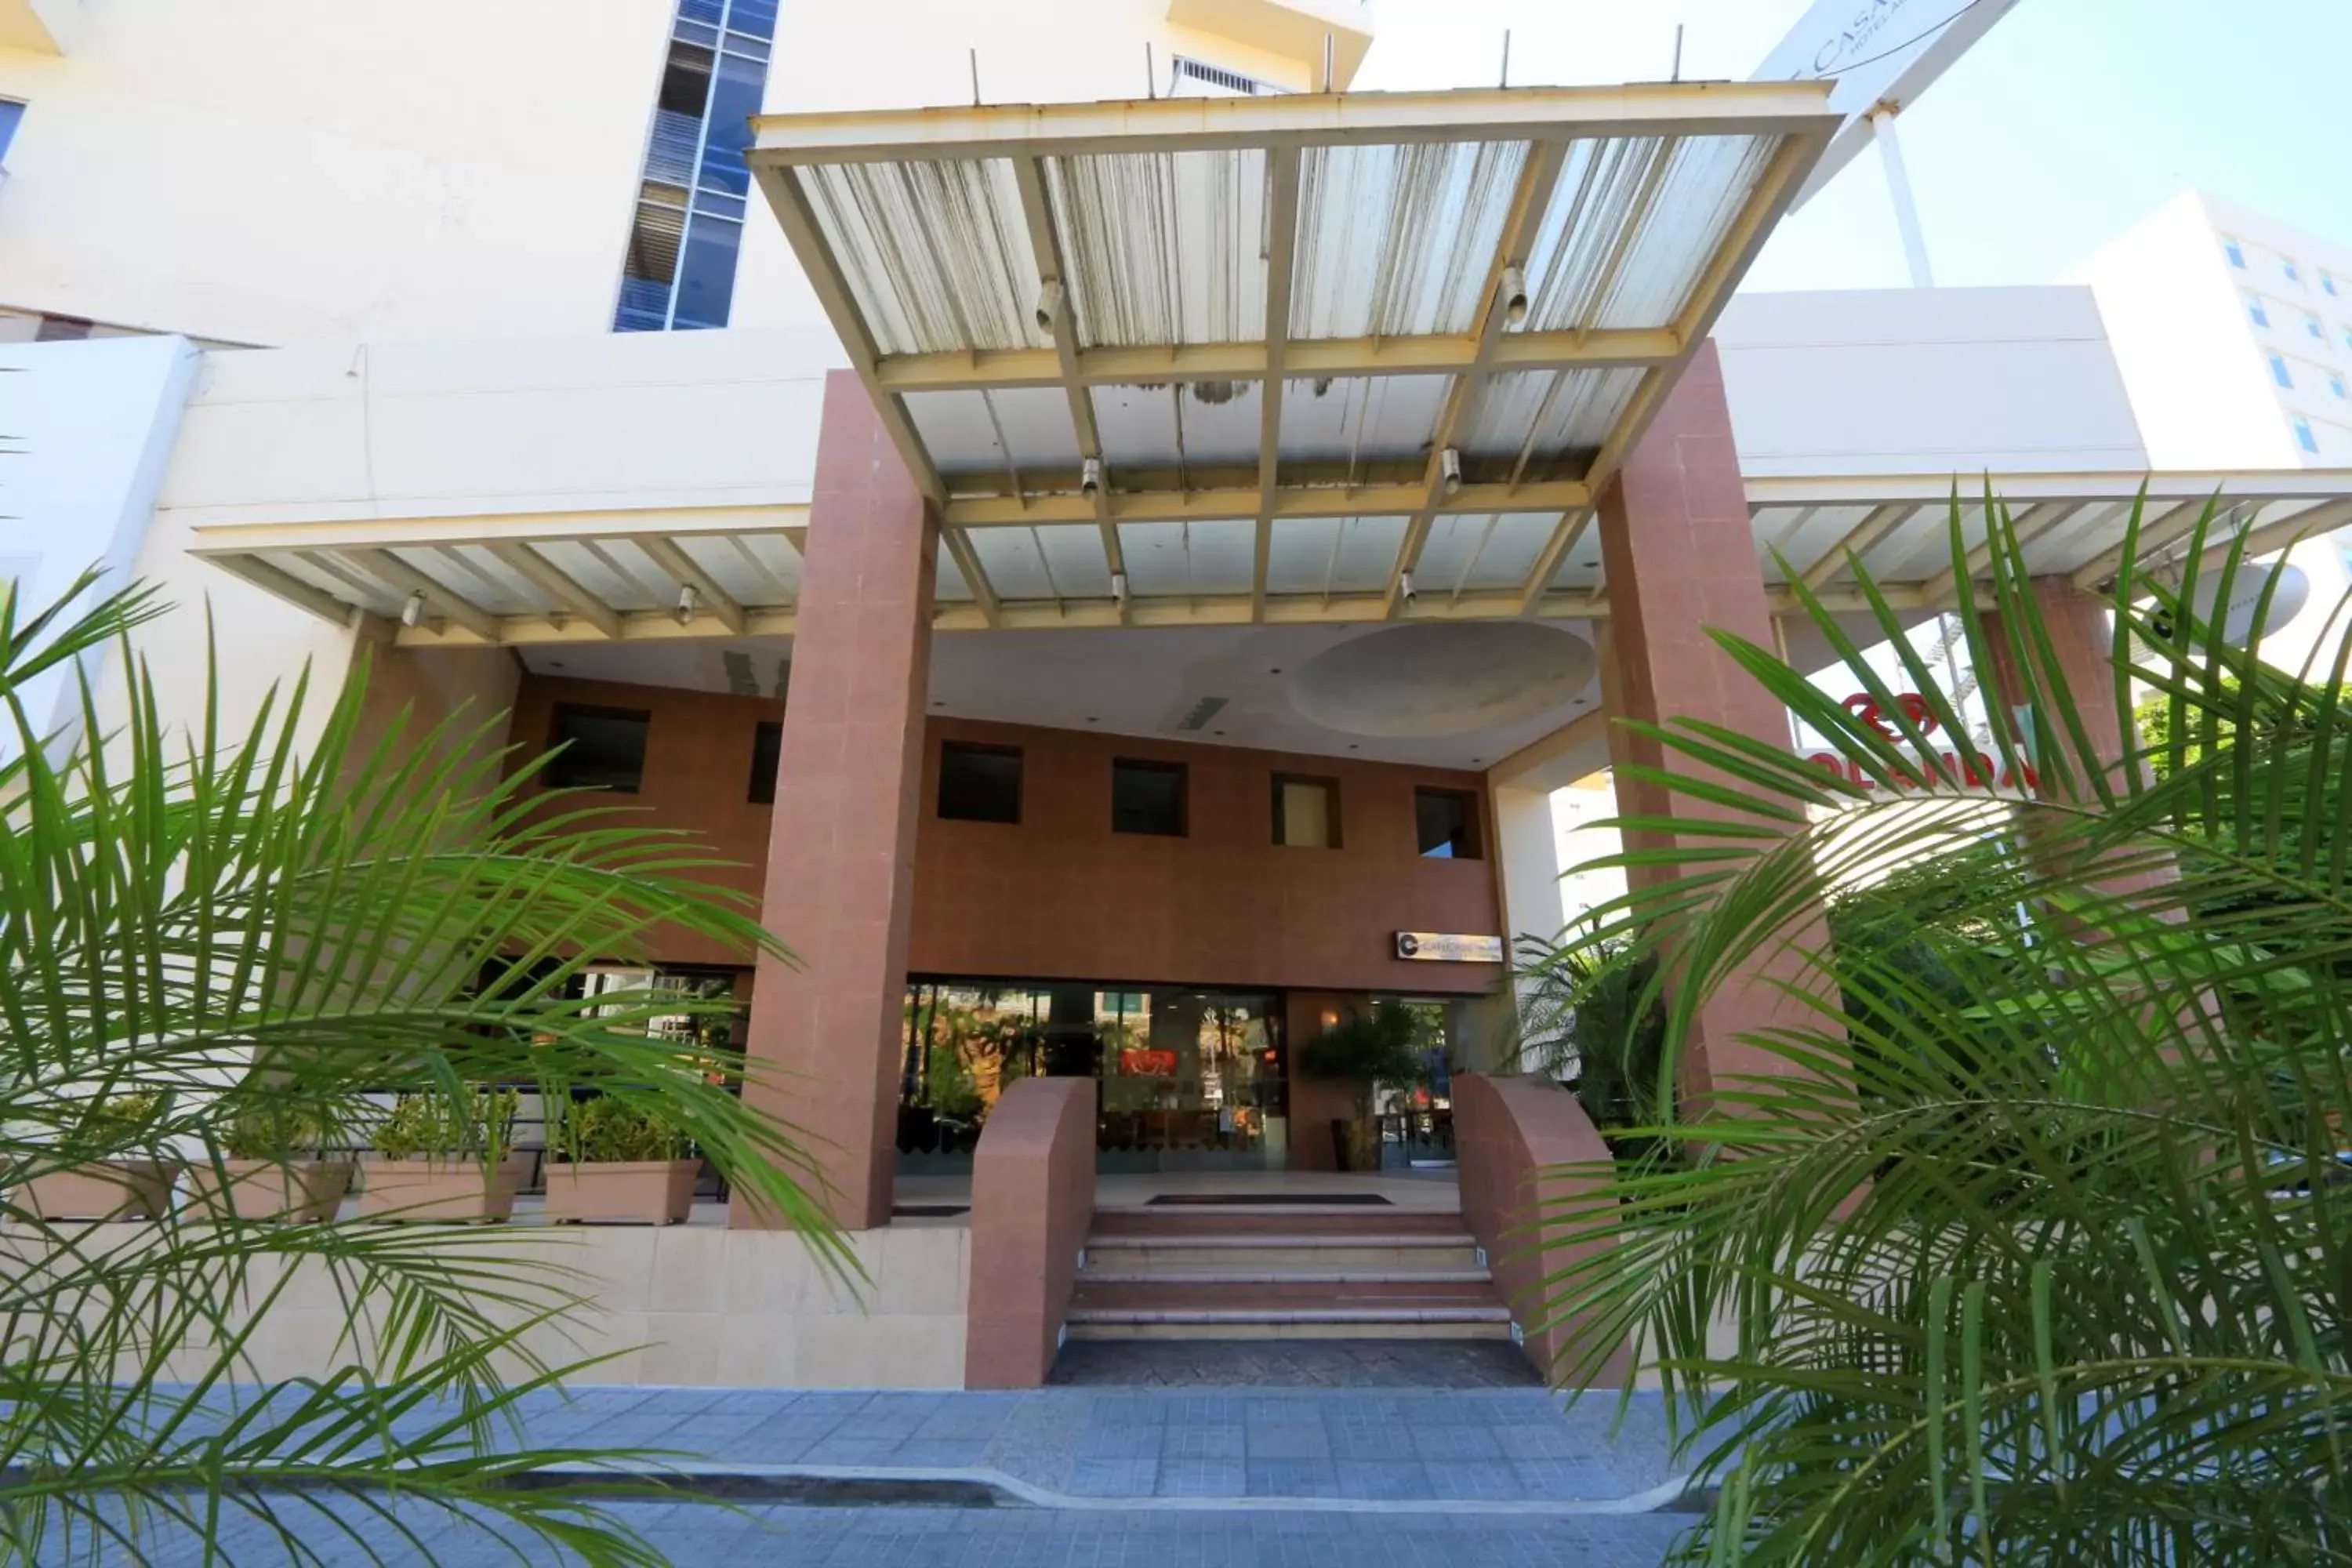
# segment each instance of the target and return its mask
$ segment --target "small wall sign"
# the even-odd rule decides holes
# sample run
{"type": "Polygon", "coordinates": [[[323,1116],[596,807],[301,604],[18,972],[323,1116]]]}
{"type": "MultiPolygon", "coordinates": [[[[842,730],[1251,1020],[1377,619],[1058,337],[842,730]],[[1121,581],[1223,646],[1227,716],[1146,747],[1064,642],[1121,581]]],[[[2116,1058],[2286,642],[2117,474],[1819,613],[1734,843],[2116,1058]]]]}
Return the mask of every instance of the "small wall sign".
{"type": "Polygon", "coordinates": [[[1458,963],[1502,963],[1505,958],[1503,938],[1498,935],[1400,931],[1395,934],[1395,954],[1401,960],[1458,963]]]}

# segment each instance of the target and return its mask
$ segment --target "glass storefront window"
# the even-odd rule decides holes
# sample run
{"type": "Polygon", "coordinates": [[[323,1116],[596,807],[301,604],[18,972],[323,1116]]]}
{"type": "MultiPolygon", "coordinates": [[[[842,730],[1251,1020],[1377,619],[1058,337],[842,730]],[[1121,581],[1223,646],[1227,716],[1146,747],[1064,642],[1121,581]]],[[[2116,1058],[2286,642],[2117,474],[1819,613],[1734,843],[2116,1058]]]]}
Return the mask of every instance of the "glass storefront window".
{"type": "Polygon", "coordinates": [[[909,985],[906,1005],[898,1139],[902,1172],[968,1171],[971,1149],[1007,1082],[1023,1076],[1085,1076],[1098,1080],[1098,1159],[1102,1170],[1279,1168],[1287,1152],[1286,1067],[1279,994],[1028,982],[919,981],[909,985]]]}

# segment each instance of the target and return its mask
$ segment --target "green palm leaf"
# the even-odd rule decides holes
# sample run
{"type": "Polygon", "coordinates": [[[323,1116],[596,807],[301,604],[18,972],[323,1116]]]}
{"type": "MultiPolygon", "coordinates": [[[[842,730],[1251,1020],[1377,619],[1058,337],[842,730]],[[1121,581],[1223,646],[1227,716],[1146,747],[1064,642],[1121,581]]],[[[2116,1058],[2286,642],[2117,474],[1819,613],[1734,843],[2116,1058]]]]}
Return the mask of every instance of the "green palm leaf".
{"type": "MultiPolygon", "coordinates": [[[[2244,542],[2222,542],[2218,497],[2175,565],[2139,558],[2137,508],[2114,595],[2116,628],[2099,689],[2070,689],[2005,509],[1987,496],[1991,561],[1971,574],[1955,497],[1949,540],[1971,664],[2014,668],[2030,720],[1981,757],[1926,661],[1903,664],[1967,775],[2032,762],[2043,787],[2032,800],[1957,790],[1907,719],[1889,742],[1768,650],[1715,633],[1725,654],[1882,787],[1867,792],[1794,763],[1779,743],[1676,724],[1647,728],[1666,761],[1643,775],[1733,826],[1700,837],[1679,817],[1626,819],[1678,845],[1612,856],[1636,889],[1599,914],[1601,930],[1529,955],[1530,978],[1572,990],[1606,942],[1612,964],[1643,963],[1665,1024],[1660,1092],[1640,1156],[1549,1174],[1548,1221],[1610,1242],[1550,1280],[1552,1315],[1586,1325],[1558,1373],[1587,1379],[1622,1338],[1673,1395],[1685,1454],[1719,1486],[1717,1505],[1683,1544],[1687,1560],[1836,1564],[1937,1563],[2317,1563],[2352,1562],[2352,1354],[2344,1328],[2352,1283],[2352,802],[2340,643],[2326,666],[2290,675],[2229,642],[2189,606],[2229,602],[2244,542]],[[1678,1111],[1672,1089],[1702,1000],[1759,969],[1778,977],[1779,1023],[1744,1039],[1770,1067],[1678,1111]],[[2137,740],[2135,693],[2164,716],[2160,742],[2137,740]],[[2095,740],[2111,712],[2129,754],[2102,756],[2095,740]],[[1979,611],[1997,611],[2003,647],[1993,647],[1979,611]]],[[[1806,605],[1857,685],[1902,713],[1832,616],[1806,605]]],[[[1905,649],[1898,616],[1860,573],[1880,634],[1905,649]]]]}
{"type": "Polygon", "coordinates": [[[372,743],[363,742],[364,669],[332,700],[316,742],[298,743],[313,698],[301,679],[236,731],[214,701],[184,732],[167,722],[144,665],[123,647],[128,721],[106,735],[87,675],[79,675],[88,742],[56,755],[17,697],[27,679],[121,638],[158,607],[137,589],[81,611],[0,609],[0,690],[8,710],[0,789],[13,805],[0,828],[0,1562],[144,1562],[171,1523],[214,1540],[232,1518],[258,1522],[292,1556],[417,1560],[416,1510],[488,1519],[588,1563],[638,1563],[656,1557],[577,1487],[514,1487],[517,1476],[588,1456],[522,1447],[514,1412],[562,1375],[532,1352],[546,1332],[593,1311],[556,1249],[515,1233],[237,1220],[184,1205],[145,1226],[91,1226],[41,1219],[23,1183],[110,1159],[170,1157],[215,1167],[261,1131],[271,1159],[294,1161],[299,1129],[365,1129],[392,1093],[431,1097],[451,1119],[475,1115],[475,1084],[524,1084],[556,1100],[589,1090],[651,1116],[701,1150],[740,1194],[795,1228],[825,1268],[854,1277],[854,1258],[812,1194],[819,1181],[803,1131],[750,1110],[726,1085],[754,1071],[737,1053],[649,1031],[655,1017],[721,1017],[732,1004],[643,991],[567,995],[588,963],[644,959],[662,932],[692,932],[742,955],[788,955],[746,901],[704,879],[717,862],[694,840],[576,797],[549,797],[504,755],[504,716],[464,713],[427,725],[404,714],[372,743]],[[268,1385],[255,1377],[255,1358],[299,1279],[328,1284],[347,1323],[335,1377],[268,1385]]]}

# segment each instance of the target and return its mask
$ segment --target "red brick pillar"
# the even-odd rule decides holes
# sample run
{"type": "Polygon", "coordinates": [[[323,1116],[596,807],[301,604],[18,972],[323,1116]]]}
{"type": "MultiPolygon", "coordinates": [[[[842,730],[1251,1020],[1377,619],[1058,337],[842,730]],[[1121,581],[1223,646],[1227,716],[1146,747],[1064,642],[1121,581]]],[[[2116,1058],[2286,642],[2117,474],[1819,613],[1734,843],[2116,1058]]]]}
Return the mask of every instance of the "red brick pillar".
{"type": "MultiPolygon", "coordinates": [[[[747,1055],[770,1081],[747,1089],[747,1100],[789,1122],[811,1148],[832,1191],[827,1205],[838,1224],[856,1230],[887,1224],[892,1207],[898,1087],[938,525],[854,374],[834,371],[826,381],[765,881],[762,921],[802,961],[799,969],[763,957],[757,970],[747,1055]]],[[[777,1223],[736,1199],[730,1219],[734,1226],[764,1227],[777,1223]]]]}
{"type": "MultiPolygon", "coordinates": [[[[1785,746],[1791,741],[1786,710],[1706,637],[1706,628],[1727,630],[1770,648],[1773,634],[1717,353],[1712,342],[1704,344],[1624,464],[1597,500],[1609,610],[1602,661],[1605,699],[1612,717],[1662,723],[1680,717],[1706,721],[1785,746]]],[[[1719,1078],[1781,1069],[1780,1059],[1739,1043],[1738,1035],[1794,1021],[1762,972],[1726,981],[1699,1011],[1681,1072],[1680,1096],[1687,1107],[1703,1103],[1719,1078]]],[[[1612,722],[1609,740],[1620,814],[1716,819],[1731,813],[1629,778],[1622,770],[1630,763],[1656,767],[1664,760],[1659,744],[1612,722]]],[[[1656,835],[1628,836],[1628,848],[1671,847],[1656,835]]],[[[1636,888],[1664,880],[1670,873],[1641,870],[1629,878],[1636,888]]],[[[1677,758],[1675,771],[1705,772],[1677,758]]]]}
{"type": "MultiPolygon", "coordinates": [[[[2116,708],[2111,633],[2107,605],[2096,595],[2079,590],[2065,577],[2040,577],[2030,581],[2056,666],[2054,673],[2067,688],[2092,744],[2114,783],[2126,751],[2116,708]]],[[[2023,686],[2002,620],[1997,612],[1986,611],[1979,615],[1993,667],[1985,684],[2001,720],[2011,719],[2008,709],[2021,701],[2023,686]]],[[[2076,778],[2077,786],[2086,799],[2095,795],[2088,780],[2076,778]]]]}

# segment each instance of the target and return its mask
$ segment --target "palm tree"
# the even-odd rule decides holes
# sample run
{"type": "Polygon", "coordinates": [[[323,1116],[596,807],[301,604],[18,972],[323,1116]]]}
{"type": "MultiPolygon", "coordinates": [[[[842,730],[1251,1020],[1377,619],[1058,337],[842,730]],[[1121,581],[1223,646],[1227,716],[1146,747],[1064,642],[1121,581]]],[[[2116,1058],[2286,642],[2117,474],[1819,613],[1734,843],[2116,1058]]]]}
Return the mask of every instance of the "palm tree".
{"type": "MultiPolygon", "coordinates": [[[[741,1060],[646,1028],[649,1020],[730,1005],[654,992],[567,995],[590,960],[638,958],[656,930],[693,931],[747,953],[782,951],[743,903],[696,879],[713,863],[688,840],[570,796],[550,806],[502,754],[503,715],[462,715],[425,727],[400,719],[373,744],[362,743],[364,672],[335,698],[319,741],[297,751],[305,682],[270,701],[242,732],[225,732],[216,696],[188,734],[169,724],[127,635],[160,609],[144,589],[68,612],[88,580],[41,614],[0,605],[0,690],[12,756],[0,772],[0,1170],[15,1184],[115,1158],[171,1157],[215,1166],[232,1146],[291,1163],[306,1131],[364,1127],[386,1090],[425,1099],[459,1124],[498,1100],[475,1085],[527,1085],[557,1100],[587,1088],[648,1113],[699,1147],[746,1197],[784,1216],[836,1270],[848,1256],[808,1191],[813,1171],[793,1130],[751,1111],[721,1086],[741,1060]],[[65,747],[26,710],[26,684],[64,665],[79,682],[88,743],[65,747]],[[79,662],[119,640],[129,720],[101,737],[99,700],[79,662]]],[[[582,1454],[523,1447],[514,1412],[562,1377],[531,1347],[584,1307],[552,1260],[513,1236],[409,1226],[278,1225],[178,1208],[144,1226],[90,1226],[42,1218],[16,1184],[0,1204],[0,1563],[133,1562],[232,1530],[273,1540],[296,1562],[319,1550],[418,1562],[418,1530],[436,1512],[490,1519],[595,1563],[658,1560],[579,1489],[512,1486],[515,1477],[582,1454]],[[262,1384],[254,1371],[298,1278],[331,1281],[351,1326],[333,1375],[262,1384]]]]}
{"type": "MultiPolygon", "coordinates": [[[[1891,742],[1769,651],[1717,632],[1725,653],[1881,786],[1868,793],[1765,742],[1680,722],[1654,728],[1668,762],[1645,774],[1681,795],[1743,805],[1747,824],[1616,858],[1638,889],[1602,912],[1604,931],[1542,955],[1536,968],[1567,991],[1599,941],[1657,962],[1653,992],[1666,1012],[1663,1084],[1644,1128],[1674,1153],[1551,1173],[1548,1217],[1605,1248],[1550,1280],[1550,1310],[1590,1323],[1557,1371],[1580,1382],[1623,1339],[1670,1393],[1685,1456],[1720,1490],[1681,1546],[1688,1561],[1840,1564],[1933,1563],[2318,1563],[2352,1562],[2352,797],[2344,641],[2327,668],[2281,673],[2190,614],[2200,574],[2223,578],[2214,603],[2229,604],[2243,551],[2200,525],[2174,566],[2140,560],[2137,508],[2117,582],[2110,683],[2066,689],[2006,511],[1989,499],[1990,563],[1969,562],[1956,497],[1949,542],[1972,668],[2015,667],[2026,728],[1994,725],[1987,756],[1866,574],[1862,588],[1959,765],[1937,763],[1913,717],[1891,742]],[[1737,970],[1780,977],[1780,1025],[1745,1040],[1771,1067],[1677,1112],[1672,1089],[1697,1004],[1737,970]],[[2160,700],[2165,739],[2124,759],[2099,756],[2090,717],[2110,708],[2128,738],[2135,689],[2160,700]],[[2039,768],[2041,795],[1997,802],[1960,785],[2025,760],[2039,768]],[[1851,891],[1893,865],[1913,895],[1854,903],[1851,891]]],[[[1902,708],[1794,572],[1788,578],[1859,689],[1902,708]]]]}

